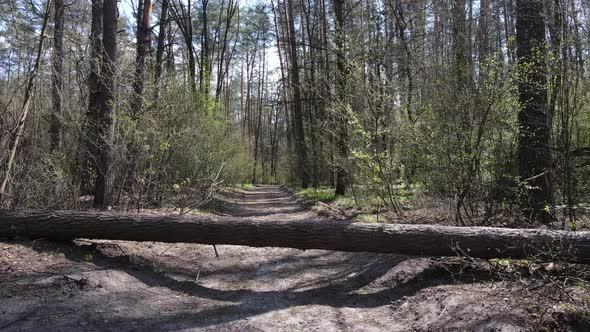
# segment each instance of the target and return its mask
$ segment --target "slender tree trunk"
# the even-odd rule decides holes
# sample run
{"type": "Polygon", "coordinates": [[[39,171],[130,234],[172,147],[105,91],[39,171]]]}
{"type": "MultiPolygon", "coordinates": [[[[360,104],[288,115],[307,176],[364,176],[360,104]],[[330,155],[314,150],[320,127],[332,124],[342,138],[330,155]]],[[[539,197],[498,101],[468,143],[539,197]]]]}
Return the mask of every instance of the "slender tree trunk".
{"type": "MultiPolygon", "coordinates": [[[[319,46],[317,42],[315,25],[310,16],[312,8],[308,8],[304,0],[300,1],[301,10],[300,29],[304,32],[303,35],[307,36],[307,56],[303,57],[308,59],[308,63],[304,63],[304,68],[308,68],[304,73],[304,81],[306,82],[308,103],[307,101],[308,127],[308,132],[307,137],[309,137],[311,152],[311,161],[308,163],[311,170],[311,185],[315,187],[319,186],[320,179],[319,174],[319,165],[321,158],[319,154],[319,146],[321,139],[318,139],[319,134],[318,125],[318,105],[320,98],[318,98],[318,83],[316,80],[316,51],[319,46]]],[[[305,38],[302,44],[306,44],[305,38]]],[[[303,54],[306,54],[305,47],[303,54]]]]}
{"type": "Polygon", "coordinates": [[[546,221],[551,220],[547,208],[553,203],[551,177],[551,134],[549,126],[550,118],[547,102],[547,97],[544,53],[545,53],[545,22],[543,12],[543,0],[517,0],[516,4],[517,28],[516,40],[517,44],[517,54],[521,78],[518,84],[519,97],[522,107],[518,114],[519,134],[518,155],[520,176],[530,189],[527,193],[524,203],[529,215],[534,218],[546,221]]]}
{"type": "Polygon", "coordinates": [[[80,182],[80,190],[81,194],[87,194],[94,193],[92,174],[98,172],[98,154],[97,145],[98,139],[97,115],[99,111],[98,101],[101,94],[101,84],[100,84],[102,57],[102,41],[103,19],[103,0],[92,0],[91,28],[90,37],[90,73],[88,79],[88,107],[80,138],[78,157],[78,163],[80,182]]]}
{"type": "Polygon", "coordinates": [[[191,92],[196,93],[197,89],[196,84],[196,64],[194,52],[195,52],[193,47],[192,45],[192,41],[191,39],[190,44],[191,45],[188,49],[188,55],[189,61],[188,65],[189,69],[189,73],[191,92]]]}
{"type": "Polygon", "coordinates": [[[468,85],[469,73],[469,62],[468,58],[470,55],[468,52],[468,33],[466,23],[465,0],[453,0],[453,31],[452,35],[453,39],[452,45],[453,51],[453,70],[455,82],[459,91],[455,91],[455,94],[462,93],[464,88],[468,85]]]}
{"type": "Polygon", "coordinates": [[[143,109],[144,74],[145,70],[145,64],[147,55],[150,45],[150,31],[152,4],[152,0],[140,0],[143,1],[142,11],[138,14],[136,39],[137,45],[133,89],[134,95],[133,93],[132,105],[131,107],[133,116],[137,117],[142,113],[143,109]]]}
{"type": "Polygon", "coordinates": [[[298,167],[300,179],[302,188],[307,188],[309,184],[309,173],[307,167],[307,152],[305,138],[305,133],[303,121],[303,110],[301,98],[301,87],[299,74],[298,59],[294,19],[293,0],[284,0],[287,2],[288,10],[288,19],[289,35],[291,58],[291,82],[293,97],[292,104],[293,102],[292,113],[294,122],[295,140],[295,146],[298,158],[298,167]]]}
{"type": "Polygon", "coordinates": [[[239,7],[239,3],[232,0],[229,0],[228,7],[226,13],[223,38],[221,42],[221,46],[218,53],[217,74],[217,81],[215,95],[215,99],[218,103],[221,95],[223,82],[228,70],[229,61],[231,57],[231,53],[228,59],[226,60],[227,47],[229,42],[229,33],[234,15],[236,15],[239,7]],[[224,64],[227,61],[227,65],[225,67],[224,64]]]}
{"type": "Polygon", "coordinates": [[[208,11],[207,9],[209,0],[201,0],[202,4],[202,15],[203,25],[201,37],[201,54],[200,58],[199,81],[199,90],[203,96],[207,96],[209,92],[210,76],[209,66],[210,58],[209,40],[208,19],[208,11]]]}
{"type": "MultiPolygon", "coordinates": [[[[259,57],[258,80],[257,99],[256,116],[254,128],[254,146],[253,153],[254,151],[253,166],[252,183],[255,184],[257,183],[257,168],[259,159],[259,150],[261,150],[259,142],[262,140],[261,136],[263,133],[262,123],[263,103],[263,94],[265,78],[265,59],[266,57],[265,48],[263,48],[262,52],[259,52],[259,57]]],[[[261,157],[262,161],[265,161],[261,157]]]]}
{"type": "Polygon", "coordinates": [[[157,100],[159,93],[159,81],[162,74],[162,69],[164,58],[166,38],[169,22],[168,23],[169,0],[162,0],[161,13],[159,19],[159,29],[157,42],[156,55],[155,72],[154,76],[155,90],[155,96],[157,100]]]}
{"type": "Polygon", "coordinates": [[[116,40],[117,28],[117,0],[104,0],[103,5],[103,23],[102,56],[100,87],[100,95],[97,101],[98,111],[97,117],[98,143],[99,156],[98,161],[98,171],[96,175],[95,188],[94,206],[98,208],[107,208],[112,202],[113,168],[113,162],[112,147],[114,135],[114,119],[115,85],[117,50],[116,40]]]}
{"type": "Polygon", "coordinates": [[[490,16],[490,10],[489,5],[490,0],[480,0],[480,14],[478,32],[479,37],[478,54],[480,69],[480,77],[484,77],[481,72],[483,68],[483,63],[486,59],[490,53],[490,39],[489,34],[490,16]]]}
{"type": "MultiPolygon", "coordinates": [[[[338,72],[337,85],[338,101],[343,111],[346,106],[345,96],[346,82],[345,53],[344,26],[344,0],[333,0],[335,17],[336,37],[337,66],[338,72]]],[[[348,184],[348,174],[346,168],[342,165],[348,158],[348,142],[347,118],[344,113],[337,119],[338,127],[337,148],[341,161],[337,163],[336,170],[336,176],[335,195],[344,195],[348,184]]]]}
{"type": "Polygon", "coordinates": [[[52,62],[52,95],[53,109],[50,126],[51,151],[61,151],[61,131],[62,103],[63,77],[63,46],[64,24],[64,0],[55,0],[54,5],[54,26],[52,62]]]}
{"type": "Polygon", "coordinates": [[[168,41],[166,59],[166,67],[168,74],[173,76],[175,75],[174,44],[174,35],[172,32],[172,24],[168,23],[168,31],[167,35],[168,41]]]}
{"type": "MultiPolygon", "coordinates": [[[[285,66],[283,56],[283,50],[281,46],[281,39],[285,39],[282,28],[280,30],[279,18],[277,10],[274,4],[274,0],[271,0],[271,4],[273,12],[273,17],[278,57],[279,59],[279,66],[281,78],[281,92],[282,102],[284,109],[285,116],[287,119],[289,110],[288,103],[289,98],[287,89],[288,81],[285,72],[285,66]]],[[[287,145],[290,149],[291,143],[291,135],[289,130],[287,130],[287,145]]]]}
{"type": "MultiPolygon", "coordinates": [[[[188,64],[188,70],[190,82],[189,83],[191,93],[195,94],[197,92],[196,79],[196,72],[195,51],[193,43],[193,29],[191,11],[192,5],[190,0],[188,0],[186,9],[183,2],[179,1],[177,6],[175,2],[173,2],[173,6],[170,7],[174,14],[174,18],[183,36],[187,50],[188,64]]],[[[172,60],[174,57],[168,57],[172,60]]]]}

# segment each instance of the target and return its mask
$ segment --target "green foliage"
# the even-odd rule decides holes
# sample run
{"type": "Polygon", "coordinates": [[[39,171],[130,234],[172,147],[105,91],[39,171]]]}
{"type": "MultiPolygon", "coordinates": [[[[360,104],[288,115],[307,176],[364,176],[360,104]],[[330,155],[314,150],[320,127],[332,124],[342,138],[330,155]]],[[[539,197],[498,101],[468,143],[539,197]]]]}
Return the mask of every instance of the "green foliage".
{"type": "MultiPolygon", "coordinates": [[[[359,188],[365,189],[369,196],[375,196],[379,197],[380,201],[379,205],[384,206],[397,213],[401,213],[400,198],[401,190],[403,190],[404,182],[401,176],[401,170],[402,166],[395,154],[390,149],[386,149],[386,143],[384,138],[391,134],[384,128],[366,127],[363,120],[347,105],[342,110],[346,116],[348,124],[351,128],[351,141],[355,143],[351,145],[351,151],[349,159],[346,162],[350,171],[354,176],[351,190],[354,190],[356,182],[362,184],[359,188]]],[[[357,193],[353,192],[355,198],[355,203],[358,203],[357,193]]]]}
{"type": "Polygon", "coordinates": [[[135,198],[151,193],[154,197],[145,198],[147,203],[183,205],[177,200],[180,195],[182,200],[195,201],[206,198],[211,187],[224,183],[230,185],[243,182],[247,178],[250,162],[246,149],[233,125],[226,123],[220,114],[218,106],[211,102],[201,103],[202,98],[193,98],[177,87],[170,86],[162,94],[156,105],[136,119],[124,114],[119,123],[122,140],[129,151],[133,165],[137,170],[130,189],[135,198]]]}
{"type": "Polygon", "coordinates": [[[435,83],[438,93],[424,109],[421,120],[417,125],[417,139],[411,143],[418,147],[409,146],[405,149],[423,151],[417,158],[416,163],[407,165],[415,169],[428,191],[456,198],[456,216],[459,221],[479,213],[480,208],[485,204],[503,176],[515,174],[516,130],[515,126],[518,107],[515,90],[516,86],[504,64],[497,61],[494,54],[482,66],[481,81],[479,89],[461,88],[461,81],[452,76],[443,78],[441,82],[435,83]]]}

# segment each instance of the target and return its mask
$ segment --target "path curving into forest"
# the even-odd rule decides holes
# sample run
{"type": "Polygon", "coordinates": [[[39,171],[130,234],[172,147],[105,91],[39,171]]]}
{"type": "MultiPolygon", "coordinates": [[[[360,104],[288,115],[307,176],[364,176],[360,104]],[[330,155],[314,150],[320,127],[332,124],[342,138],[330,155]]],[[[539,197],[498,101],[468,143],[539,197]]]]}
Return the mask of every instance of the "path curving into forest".
{"type": "MultiPolygon", "coordinates": [[[[302,250],[283,248],[254,248],[239,246],[217,246],[218,258],[210,245],[189,244],[138,243],[122,241],[102,241],[95,247],[82,242],[77,245],[39,241],[35,242],[13,241],[0,244],[0,251],[6,259],[0,260],[0,325],[8,331],[86,330],[226,331],[378,331],[439,330],[443,327],[470,330],[489,330],[495,328],[512,332],[526,327],[525,313],[514,303],[497,300],[514,296],[510,285],[491,288],[487,280],[473,278],[457,283],[431,259],[367,253],[350,253],[319,250],[302,250]]],[[[279,186],[260,186],[235,193],[230,199],[236,207],[231,214],[266,222],[279,219],[295,221],[318,217],[314,212],[299,205],[289,193],[279,186]]]]}

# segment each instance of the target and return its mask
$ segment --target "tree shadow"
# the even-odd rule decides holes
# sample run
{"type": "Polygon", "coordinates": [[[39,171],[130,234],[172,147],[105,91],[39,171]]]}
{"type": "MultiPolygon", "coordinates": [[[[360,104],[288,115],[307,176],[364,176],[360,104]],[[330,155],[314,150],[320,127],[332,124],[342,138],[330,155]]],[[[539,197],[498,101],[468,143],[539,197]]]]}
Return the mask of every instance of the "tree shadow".
{"type": "MultiPolygon", "coordinates": [[[[341,263],[343,268],[291,287],[277,290],[225,289],[209,287],[195,281],[194,275],[185,275],[184,280],[171,276],[169,271],[161,271],[144,259],[140,265],[125,255],[116,254],[113,248],[107,249],[94,245],[80,245],[70,244],[73,250],[64,252],[67,258],[76,261],[84,261],[85,252],[91,252],[95,256],[91,262],[102,269],[115,269],[126,273],[135,278],[148,287],[161,287],[197,298],[213,300],[216,304],[200,310],[185,310],[156,317],[104,317],[110,326],[125,326],[139,324],[146,326],[161,324],[172,324],[181,321],[186,325],[195,328],[232,322],[262,314],[298,306],[320,305],[336,308],[375,308],[391,304],[405,297],[411,296],[428,287],[461,282],[467,283],[488,280],[494,277],[482,271],[468,277],[456,278],[440,264],[428,264],[401,279],[393,270],[409,258],[401,256],[367,253],[347,253],[328,251],[314,251],[311,255],[303,257],[291,255],[265,261],[256,267],[248,266],[228,266],[213,272],[209,276],[215,277],[215,273],[232,273],[249,278],[257,278],[256,269],[265,271],[267,280],[271,280],[287,276],[297,278],[297,273],[304,270],[321,269],[327,265],[341,263]]],[[[46,251],[44,246],[33,247],[39,251],[46,251]]],[[[177,276],[179,271],[171,271],[177,276]]]]}

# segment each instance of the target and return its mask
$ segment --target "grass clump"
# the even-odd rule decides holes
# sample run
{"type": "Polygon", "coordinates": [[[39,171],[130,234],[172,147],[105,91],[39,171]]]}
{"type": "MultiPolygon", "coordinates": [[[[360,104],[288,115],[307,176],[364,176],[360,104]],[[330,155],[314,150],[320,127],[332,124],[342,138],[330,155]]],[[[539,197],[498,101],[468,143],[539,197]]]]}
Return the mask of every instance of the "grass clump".
{"type": "Polygon", "coordinates": [[[235,185],[236,189],[242,189],[240,190],[248,189],[252,189],[256,187],[253,184],[249,183],[240,183],[235,185]]]}
{"type": "Polygon", "coordinates": [[[319,187],[317,188],[308,188],[299,190],[295,193],[299,197],[307,199],[310,202],[315,205],[319,202],[323,202],[325,203],[333,201],[335,197],[334,189],[326,187],[319,187]]]}
{"type": "Polygon", "coordinates": [[[383,218],[380,220],[377,215],[366,213],[361,213],[357,218],[358,221],[368,223],[377,223],[384,220],[383,218]]]}

